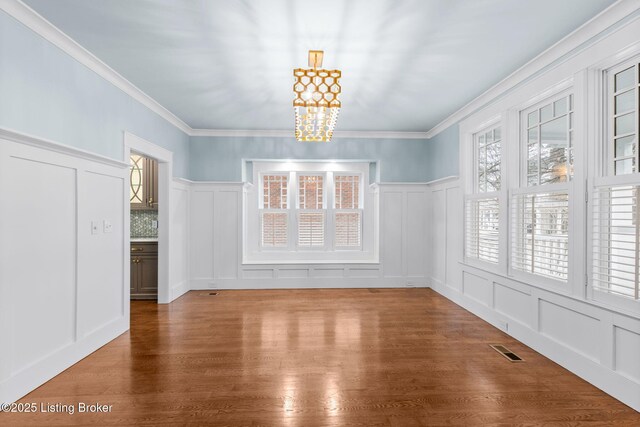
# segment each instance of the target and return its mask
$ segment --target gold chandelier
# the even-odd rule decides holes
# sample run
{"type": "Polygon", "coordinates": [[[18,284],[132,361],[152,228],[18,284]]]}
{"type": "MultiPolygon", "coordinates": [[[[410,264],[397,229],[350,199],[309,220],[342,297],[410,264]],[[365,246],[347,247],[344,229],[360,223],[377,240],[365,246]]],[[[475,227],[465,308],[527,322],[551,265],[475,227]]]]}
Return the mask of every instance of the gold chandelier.
{"type": "Polygon", "coordinates": [[[339,80],[341,76],[341,70],[333,70],[321,69],[323,58],[323,51],[310,50],[308,62],[310,69],[297,68],[293,70],[295,81],[293,89],[295,96],[293,103],[295,114],[295,136],[298,141],[326,142],[331,140],[341,105],[338,97],[341,91],[339,80]]]}

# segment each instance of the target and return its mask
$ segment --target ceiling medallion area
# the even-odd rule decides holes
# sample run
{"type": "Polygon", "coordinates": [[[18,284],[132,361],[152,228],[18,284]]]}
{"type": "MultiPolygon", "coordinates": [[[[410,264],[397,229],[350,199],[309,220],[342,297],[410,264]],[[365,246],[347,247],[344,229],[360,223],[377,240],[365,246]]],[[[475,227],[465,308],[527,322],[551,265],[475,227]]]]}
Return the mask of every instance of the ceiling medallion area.
{"type": "Polygon", "coordinates": [[[341,91],[339,80],[341,76],[341,70],[330,70],[321,68],[323,60],[324,52],[316,50],[309,50],[308,69],[298,68],[293,70],[295,81],[293,88],[295,97],[293,103],[295,114],[295,136],[298,141],[319,142],[327,142],[331,140],[334,131],[341,105],[339,98],[341,91]]]}

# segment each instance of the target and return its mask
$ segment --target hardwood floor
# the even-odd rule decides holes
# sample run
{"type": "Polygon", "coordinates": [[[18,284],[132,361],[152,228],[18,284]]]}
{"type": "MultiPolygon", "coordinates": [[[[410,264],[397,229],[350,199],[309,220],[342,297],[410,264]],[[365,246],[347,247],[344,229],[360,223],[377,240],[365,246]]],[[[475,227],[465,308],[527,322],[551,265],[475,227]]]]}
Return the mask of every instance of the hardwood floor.
{"type": "Polygon", "coordinates": [[[77,412],[78,402],[113,405],[110,413],[70,415],[66,413],[0,414],[0,425],[67,425],[90,424],[110,425],[323,426],[535,425],[640,425],[640,414],[619,402],[429,289],[373,290],[328,290],[220,291],[215,297],[204,291],[192,291],[167,307],[144,301],[132,302],[131,330],[23,398],[21,402],[74,404],[77,412]],[[526,363],[511,363],[488,346],[492,343],[504,344],[524,359],[526,363]]]}

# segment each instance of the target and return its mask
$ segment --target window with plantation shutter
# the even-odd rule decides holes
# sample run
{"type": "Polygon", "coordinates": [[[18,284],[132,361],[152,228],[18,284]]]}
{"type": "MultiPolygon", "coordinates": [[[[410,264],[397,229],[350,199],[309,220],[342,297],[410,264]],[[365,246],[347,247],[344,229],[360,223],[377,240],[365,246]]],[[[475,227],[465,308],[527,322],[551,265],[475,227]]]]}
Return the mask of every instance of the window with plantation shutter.
{"type": "Polygon", "coordinates": [[[378,190],[376,185],[368,185],[371,162],[356,161],[295,161],[257,160],[251,162],[253,182],[244,185],[243,222],[243,263],[375,263],[379,262],[378,235],[378,190]]]}
{"type": "Polygon", "coordinates": [[[606,104],[603,109],[607,114],[607,118],[604,122],[607,130],[606,147],[607,156],[603,157],[603,176],[594,181],[592,213],[592,260],[591,283],[594,297],[618,304],[636,308],[640,297],[640,187],[638,139],[640,135],[640,59],[637,57],[607,71],[606,104]]]}
{"type": "Polygon", "coordinates": [[[334,180],[335,193],[334,197],[335,207],[335,246],[342,248],[356,248],[361,246],[362,212],[360,208],[360,175],[335,175],[334,180]]]}
{"type": "Polygon", "coordinates": [[[473,138],[474,156],[474,172],[473,193],[465,196],[465,245],[464,250],[466,258],[495,264],[499,262],[500,203],[501,195],[501,126],[492,126],[474,134],[473,138]]]}
{"type": "Polygon", "coordinates": [[[325,212],[323,208],[324,177],[321,175],[298,175],[298,191],[299,197],[298,226],[298,246],[304,248],[320,248],[324,247],[325,241],[325,212]]]}
{"type": "Polygon", "coordinates": [[[261,227],[261,243],[263,247],[286,247],[288,243],[288,215],[287,207],[288,177],[285,175],[265,175],[262,180],[262,208],[260,211],[261,219],[260,223],[261,227]]]}
{"type": "Polygon", "coordinates": [[[573,177],[574,117],[573,94],[569,91],[564,91],[546,99],[520,112],[521,133],[520,138],[520,188],[511,191],[511,216],[510,220],[511,234],[511,249],[510,264],[513,271],[527,273],[567,284],[569,279],[569,240],[570,198],[569,183],[573,177]]]}

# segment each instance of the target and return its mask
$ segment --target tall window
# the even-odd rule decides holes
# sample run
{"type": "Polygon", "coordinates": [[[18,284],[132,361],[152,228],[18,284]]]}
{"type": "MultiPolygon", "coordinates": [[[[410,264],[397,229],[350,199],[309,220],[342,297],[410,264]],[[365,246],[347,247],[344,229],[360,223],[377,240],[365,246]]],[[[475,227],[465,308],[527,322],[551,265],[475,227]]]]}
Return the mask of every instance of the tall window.
{"type": "Polygon", "coordinates": [[[561,94],[521,112],[521,150],[522,178],[520,188],[512,191],[511,204],[511,267],[516,270],[564,282],[568,281],[569,261],[569,191],[568,182],[573,176],[573,94],[561,94]]]}
{"type": "Polygon", "coordinates": [[[608,112],[605,122],[608,138],[606,138],[608,155],[603,160],[603,175],[595,180],[593,208],[593,260],[592,283],[594,290],[606,294],[638,301],[640,297],[640,179],[638,164],[638,143],[640,116],[638,103],[640,94],[639,60],[636,59],[609,70],[607,74],[606,103],[604,110],[608,112]]]}
{"type": "Polygon", "coordinates": [[[501,182],[501,130],[499,126],[486,129],[474,135],[475,170],[473,187],[475,192],[467,197],[465,203],[465,257],[497,264],[499,259],[499,206],[501,182]]]}
{"type": "Polygon", "coordinates": [[[362,215],[360,203],[360,179],[359,175],[335,175],[334,179],[335,195],[334,199],[335,205],[335,243],[336,247],[347,248],[361,247],[361,237],[362,215]]]}
{"type": "Polygon", "coordinates": [[[288,222],[287,205],[288,177],[285,175],[277,175],[265,175],[263,178],[263,200],[261,213],[261,228],[262,246],[267,247],[286,247],[288,243],[288,237],[287,228],[288,222]]]}

